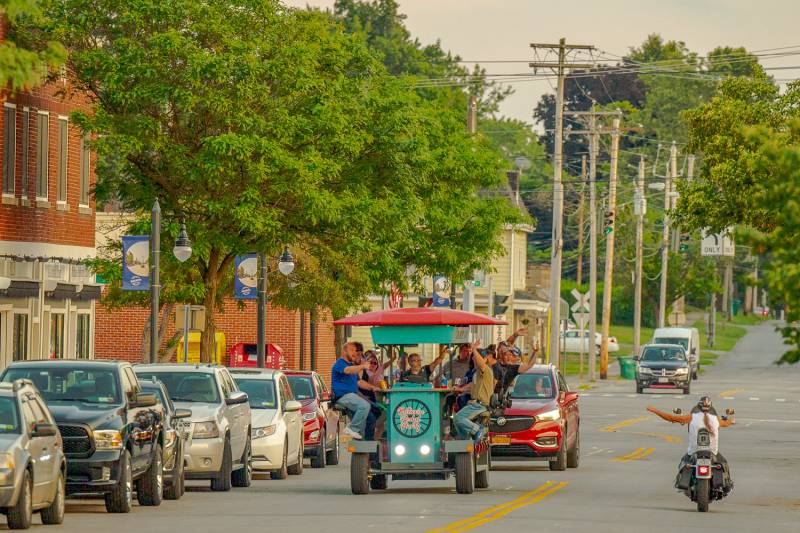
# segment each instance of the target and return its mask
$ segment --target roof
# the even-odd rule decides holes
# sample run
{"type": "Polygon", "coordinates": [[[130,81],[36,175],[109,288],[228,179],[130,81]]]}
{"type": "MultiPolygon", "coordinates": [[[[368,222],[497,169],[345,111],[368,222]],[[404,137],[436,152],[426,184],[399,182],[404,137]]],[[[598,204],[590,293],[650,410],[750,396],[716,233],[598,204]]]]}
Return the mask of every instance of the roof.
{"type": "Polygon", "coordinates": [[[647,343],[649,344],[645,344],[642,348],[646,348],[650,347],[657,348],[679,348],[682,350],[684,350],[683,346],[679,344],[661,343],[647,343]]]}
{"type": "Polygon", "coordinates": [[[418,308],[403,308],[375,311],[370,312],[341,319],[334,322],[335,325],[365,326],[433,326],[437,325],[456,326],[483,325],[506,325],[506,322],[484,315],[447,308],[418,308]]]}
{"type": "Polygon", "coordinates": [[[194,364],[172,363],[154,363],[152,364],[144,364],[134,366],[134,372],[147,371],[171,371],[175,372],[192,371],[212,371],[223,367],[221,365],[213,364],[194,364]]]}
{"type": "Polygon", "coordinates": [[[282,373],[280,370],[272,369],[248,368],[231,368],[230,371],[234,378],[239,377],[249,377],[259,379],[273,379],[276,375],[280,375],[282,373]]]}
{"type": "Polygon", "coordinates": [[[525,374],[542,374],[554,371],[554,365],[550,364],[534,364],[525,374]]]}
{"type": "Polygon", "coordinates": [[[18,368],[23,367],[27,368],[40,366],[45,367],[63,366],[64,367],[102,368],[117,367],[124,364],[130,364],[126,361],[110,360],[64,359],[47,359],[45,360],[37,360],[17,361],[10,364],[7,368],[18,368]]]}
{"type": "Polygon", "coordinates": [[[288,376],[311,375],[317,373],[316,371],[308,370],[282,370],[284,374],[288,376]]]}

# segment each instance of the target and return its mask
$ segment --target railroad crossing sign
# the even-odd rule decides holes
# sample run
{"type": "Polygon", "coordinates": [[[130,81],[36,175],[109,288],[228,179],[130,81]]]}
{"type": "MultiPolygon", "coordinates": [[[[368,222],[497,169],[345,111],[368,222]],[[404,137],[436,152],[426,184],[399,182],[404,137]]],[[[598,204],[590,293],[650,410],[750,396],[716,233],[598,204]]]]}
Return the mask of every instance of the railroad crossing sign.
{"type": "Polygon", "coordinates": [[[589,312],[573,312],[573,317],[579,330],[582,332],[585,331],[591,315],[589,312]]]}
{"type": "Polygon", "coordinates": [[[571,294],[575,297],[576,301],[571,307],[574,316],[582,311],[588,311],[590,308],[590,302],[589,293],[581,293],[576,289],[572,289],[571,294]]]}

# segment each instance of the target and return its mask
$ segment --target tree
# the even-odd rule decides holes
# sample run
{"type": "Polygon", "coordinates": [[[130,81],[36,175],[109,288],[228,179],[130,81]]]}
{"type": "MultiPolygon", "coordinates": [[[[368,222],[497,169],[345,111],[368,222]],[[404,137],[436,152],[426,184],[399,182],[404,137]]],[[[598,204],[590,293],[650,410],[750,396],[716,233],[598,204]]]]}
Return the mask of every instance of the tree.
{"type": "Polygon", "coordinates": [[[17,24],[28,26],[32,23],[40,24],[44,22],[44,15],[37,0],[0,0],[0,17],[5,18],[6,30],[5,38],[0,44],[0,86],[9,88],[13,91],[20,90],[27,90],[43,82],[49,69],[53,69],[62,64],[65,57],[65,49],[58,41],[44,39],[36,39],[35,35],[28,35],[18,32],[17,24]]]}
{"type": "MultiPolygon", "coordinates": [[[[498,186],[500,159],[483,138],[467,136],[461,120],[421,97],[403,80],[389,76],[360,38],[342,33],[330,16],[320,12],[285,9],[277,1],[211,2],[196,0],[120,4],[117,0],[50,0],[47,5],[55,24],[49,29],[71,49],[68,67],[95,104],[94,114],[75,114],[76,122],[96,136],[94,146],[101,160],[98,191],[114,193],[128,210],[138,213],[143,222],[155,197],[159,198],[166,221],[185,217],[195,253],[167,283],[188,287],[186,297],[212,311],[230,291],[234,256],[259,250],[275,258],[286,244],[296,253],[295,289],[280,275],[270,277],[273,302],[307,309],[330,308],[336,316],[353,308],[388,281],[402,280],[410,264],[422,275],[448,271],[456,280],[501,251],[496,237],[504,224],[520,218],[507,204],[477,195],[478,190],[498,186]]],[[[215,332],[213,313],[207,311],[200,355],[208,360],[215,332]]]]}

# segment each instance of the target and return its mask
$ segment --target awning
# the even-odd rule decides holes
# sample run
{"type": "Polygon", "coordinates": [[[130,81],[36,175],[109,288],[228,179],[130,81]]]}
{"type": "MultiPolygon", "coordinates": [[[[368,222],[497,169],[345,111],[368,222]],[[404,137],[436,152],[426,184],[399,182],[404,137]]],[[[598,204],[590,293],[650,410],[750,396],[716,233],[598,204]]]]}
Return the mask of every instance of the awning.
{"type": "Polygon", "coordinates": [[[515,311],[531,311],[539,313],[547,313],[550,307],[548,302],[539,299],[532,293],[526,291],[518,290],[514,292],[514,298],[513,303],[515,311]]]}
{"type": "Polygon", "coordinates": [[[81,291],[77,293],[76,297],[74,299],[82,301],[97,300],[101,298],[102,285],[84,285],[81,291]]]}
{"type": "Polygon", "coordinates": [[[0,294],[10,298],[38,298],[39,292],[39,281],[23,280],[11,280],[10,286],[4,291],[0,291],[0,294]]]}
{"type": "Polygon", "coordinates": [[[76,285],[67,283],[58,282],[54,290],[46,293],[46,298],[49,299],[61,300],[70,299],[75,299],[78,293],[76,285]]]}
{"type": "Polygon", "coordinates": [[[481,325],[504,325],[508,323],[485,315],[447,308],[416,308],[402,308],[370,312],[334,321],[334,325],[365,326],[430,326],[435,325],[458,326],[481,325]]]}

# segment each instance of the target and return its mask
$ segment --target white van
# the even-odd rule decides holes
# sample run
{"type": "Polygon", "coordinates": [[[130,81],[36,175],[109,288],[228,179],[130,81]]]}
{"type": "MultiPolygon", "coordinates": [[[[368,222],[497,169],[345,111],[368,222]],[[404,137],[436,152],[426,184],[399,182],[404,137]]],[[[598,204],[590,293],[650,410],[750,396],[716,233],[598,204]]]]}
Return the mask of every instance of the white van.
{"type": "Polygon", "coordinates": [[[654,331],[652,343],[657,344],[675,344],[683,346],[686,352],[692,372],[692,379],[697,379],[698,375],[700,352],[699,332],[697,328],[675,327],[669,328],[659,328],[654,331]]]}

